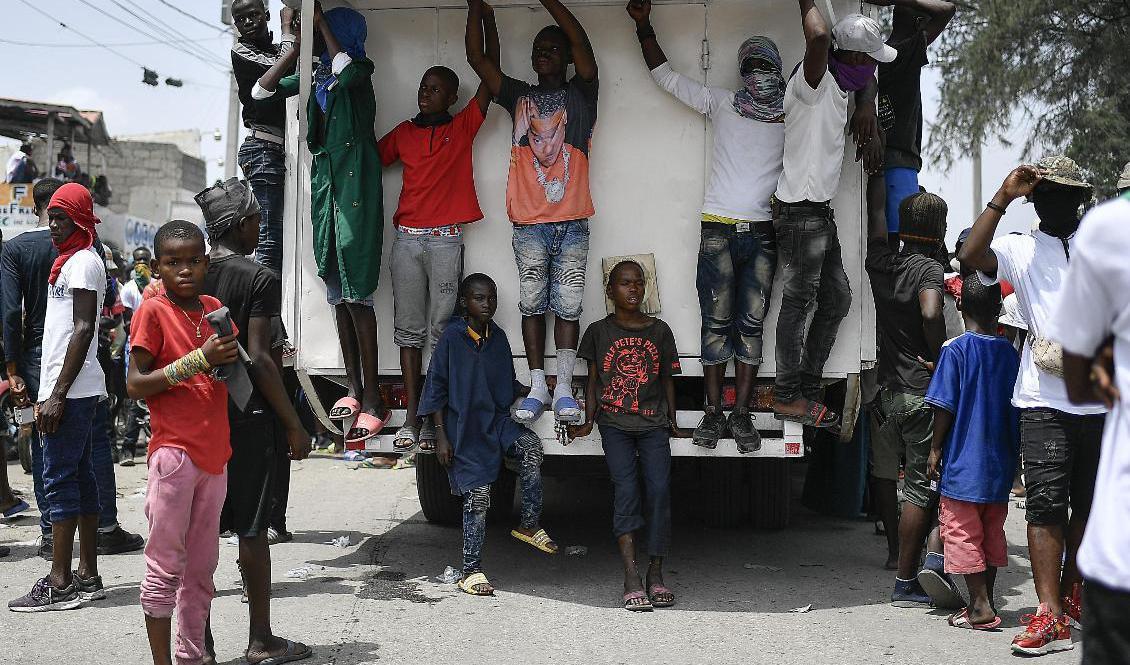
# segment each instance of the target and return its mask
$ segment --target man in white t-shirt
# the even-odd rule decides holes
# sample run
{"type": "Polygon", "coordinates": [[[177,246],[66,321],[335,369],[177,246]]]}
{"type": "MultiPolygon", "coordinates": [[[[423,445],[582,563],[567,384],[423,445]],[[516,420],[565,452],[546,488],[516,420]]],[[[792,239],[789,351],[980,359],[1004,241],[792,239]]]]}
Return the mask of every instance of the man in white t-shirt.
{"type": "Polygon", "coordinates": [[[755,376],[762,361],[763,327],[776,266],[776,251],[770,201],[781,173],[784,138],[784,82],[781,57],[774,41],[759,35],[745,40],[738,52],[737,69],[743,85],[736,89],[709,87],[672,69],[650,22],[651,0],[633,0],[626,9],[634,21],[644,60],[657,84],[682,102],[710,119],[714,129],[709,178],[700,218],[701,236],[696,278],[701,316],[701,354],[705,386],[705,414],[692,436],[695,444],[712,450],[728,430],[741,454],[758,451],[762,444],[749,410],[755,376]],[[729,361],[734,360],[737,398],[729,419],[722,412],[722,383],[729,361]]]}
{"type": "Polygon", "coordinates": [[[1105,428],[1091,514],[1078,556],[1078,565],[1085,579],[1084,599],[1087,609],[1083,662],[1090,664],[1125,663],[1130,654],[1130,532],[1125,525],[1130,513],[1130,412],[1118,396],[1130,394],[1130,260],[1130,196],[1125,195],[1093,210],[1084,219],[1073,244],[1073,255],[1058,306],[1053,315],[1050,336],[1063,345],[1065,382],[1070,400],[1077,404],[1104,402],[1113,408],[1105,428]],[[1102,366],[1098,373],[1110,378],[1110,357],[1102,349],[1113,334],[1113,383],[1092,385],[1092,369],[1099,355],[1102,366]]]}
{"type": "Polygon", "coordinates": [[[1064,156],[1053,156],[1013,170],[980,216],[958,254],[964,267],[976,270],[984,284],[1006,279],[1014,286],[1020,310],[1028,329],[1012,403],[1021,410],[1021,446],[1026,494],[1027,536],[1039,608],[1027,626],[1013,641],[1013,652],[1036,655],[1072,648],[1069,626],[1080,624],[1081,580],[1075,557],[1090,511],[1106,409],[1100,405],[1075,405],[1070,402],[1062,376],[1062,351],[1050,338],[1054,310],[1063,298],[1064,280],[1073,251],[1073,237],[1080,223],[1079,211],[1093,192],[1076,163],[1064,156]],[[1040,219],[1039,228],[1028,234],[1009,234],[993,240],[998,223],[1011,201],[1027,195],[1040,219]]]}
{"type": "MultiPolygon", "coordinates": [[[[831,31],[811,0],[799,0],[806,45],[804,60],[787,81],[783,105],[785,116],[783,169],[776,188],[773,216],[782,276],[782,303],[776,330],[776,371],[774,410],[776,417],[822,428],[838,428],[840,417],[818,401],[824,365],[836,340],[840,323],[849,311],[852,293],[842,262],[837,230],[830,202],[837,192],[844,155],[849,92],[857,92],[856,113],[873,119],[877,63],[893,61],[898,51],[885,43],[879,26],[873,19],[857,14],[846,15],[831,31]],[[812,321],[805,335],[808,312],[815,305],[812,321]]],[[[880,157],[864,159],[869,170],[877,170],[881,164],[880,139],[856,135],[860,150],[877,151],[880,157]]]]}
{"type": "Polygon", "coordinates": [[[43,482],[50,508],[53,547],[51,573],[36,582],[29,593],[8,603],[10,610],[20,612],[73,609],[87,599],[106,597],[97,568],[97,537],[100,506],[92,457],[92,427],[98,402],[106,395],[105,377],[97,356],[97,319],[108,283],[102,257],[92,248],[97,221],[88,189],[74,182],[60,186],[48,205],[49,227],[52,240],[59,252],[50,272],[43,341],[41,377],[36,420],[42,439],[44,458],[43,482]],[[71,566],[76,528],[81,544],[78,569],[72,573],[71,566]]]}

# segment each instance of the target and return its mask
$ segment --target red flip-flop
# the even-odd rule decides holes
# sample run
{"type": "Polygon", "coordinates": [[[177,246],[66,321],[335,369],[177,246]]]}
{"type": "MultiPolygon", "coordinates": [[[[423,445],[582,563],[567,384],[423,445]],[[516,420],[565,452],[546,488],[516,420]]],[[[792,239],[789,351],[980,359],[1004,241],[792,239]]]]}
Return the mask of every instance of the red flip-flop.
{"type": "Polygon", "coordinates": [[[999,627],[1002,622],[1001,616],[995,616],[993,620],[989,622],[977,624],[970,622],[968,615],[968,606],[953,614],[947,619],[950,626],[966,629],[985,631],[992,631],[999,627]]]}
{"type": "Polygon", "coordinates": [[[351,396],[347,396],[337,400],[329,412],[329,418],[336,420],[345,420],[351,418],[360,412],[361,406],[358,400],[351,396]]]}
{"type": "Polygon", "coordinates": [[[387,419],[382,419],[366,412],[362,412],[357,415],[355,423],[348,431],[345,442],[348,444],[354,444],[359,443],[378,435],[385,425],[387,419]]]}

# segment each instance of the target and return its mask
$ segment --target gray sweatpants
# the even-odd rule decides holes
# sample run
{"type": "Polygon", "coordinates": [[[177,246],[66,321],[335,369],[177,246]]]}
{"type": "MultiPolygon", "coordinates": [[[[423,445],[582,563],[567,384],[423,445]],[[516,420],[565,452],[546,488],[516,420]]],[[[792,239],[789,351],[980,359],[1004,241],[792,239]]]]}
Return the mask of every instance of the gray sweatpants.
{"type": "Polygon", "coordinates": [[[461,237],[442,237],[431,235],[412,235],[398,230],[391,254],[391,273],[394,295],[394,342],[399,347],[423,348],[428,340],[434,345],[454,312],[463,266],[463,243],[461,237]]]}

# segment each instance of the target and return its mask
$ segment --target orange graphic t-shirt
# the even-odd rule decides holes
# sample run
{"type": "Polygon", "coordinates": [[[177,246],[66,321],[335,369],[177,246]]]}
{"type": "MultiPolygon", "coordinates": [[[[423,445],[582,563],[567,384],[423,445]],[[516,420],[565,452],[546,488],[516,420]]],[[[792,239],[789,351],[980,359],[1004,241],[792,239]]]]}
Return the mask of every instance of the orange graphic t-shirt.
{"type": "Polygon", "coordinates": [[[548,90],[510,77],[504,77],[496,102],[511,114],[514,124],[507,190],[507,211],[512,223],[525,224],[567,221],[592,217],[594,210],[589,185],[589,151],[597,114],[598,81],[587,82],[576,76],[563,87],[548,90]]]}

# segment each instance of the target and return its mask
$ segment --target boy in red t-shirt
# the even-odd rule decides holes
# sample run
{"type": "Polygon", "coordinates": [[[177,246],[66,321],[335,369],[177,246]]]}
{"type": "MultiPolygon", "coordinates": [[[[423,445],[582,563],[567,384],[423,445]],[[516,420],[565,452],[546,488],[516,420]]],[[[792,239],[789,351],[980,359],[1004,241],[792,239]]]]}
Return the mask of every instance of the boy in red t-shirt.
{"type": "Polygon", "coordinates": [[[212,579],[218,560],[218,524],[226,493],[226,464],[230,456],[227,387],[208,373],[213,367],[237,360],[236,336],[217,337],[205,315],[221,307],[217,299],[201,294],[209,261],[202,231],[189,221],[173,221],[161,227],[155,237],[153,269],[166,287],[163,293],[145,300],[133,316],[130,333],[132,345],[127,383],[130,398],[145,399],[150,409],[152,433],[148,446],[149,475],[145,511],[151,531],[145,550],[146,570],[140,593],[154,665],[170,665],[171,616],[175,606],[178,613],[177,662],[200,662],[205,657],[204,634],[214,590],[212,579]]]}
{"type": "MultiPolygon", "coordinates": [[[[454,117],[448,112],[458,99],[459,78],[447,67],[433,66],[424,73],[418,92],[419,114],[399,124],[377,143],[381,161],[386,167],[398,161],[404,164],[403,185],[394,221],[396,236],[390,257],[394,296],[394,341],[400,349],[400,361],[407,397],[405,426],[401,427],[393,444],[396,451],[407,452],[419,442],[421,449],[433,450],[436,437],[433,420],[427,418],[421,429],[416,411],[420,396],[422,349],[430,338],[433,347],[454,312],[463,263],[462,225],[482,219],[474,184],[472,157],[473,141],[484,121],[491,98],[489,90],[481,83],[474,98],[454,117]]],[[[497,63],[500,57],[498,37],[493,11],[484,4],[483,23],[487,55],[497,63]]]]}

